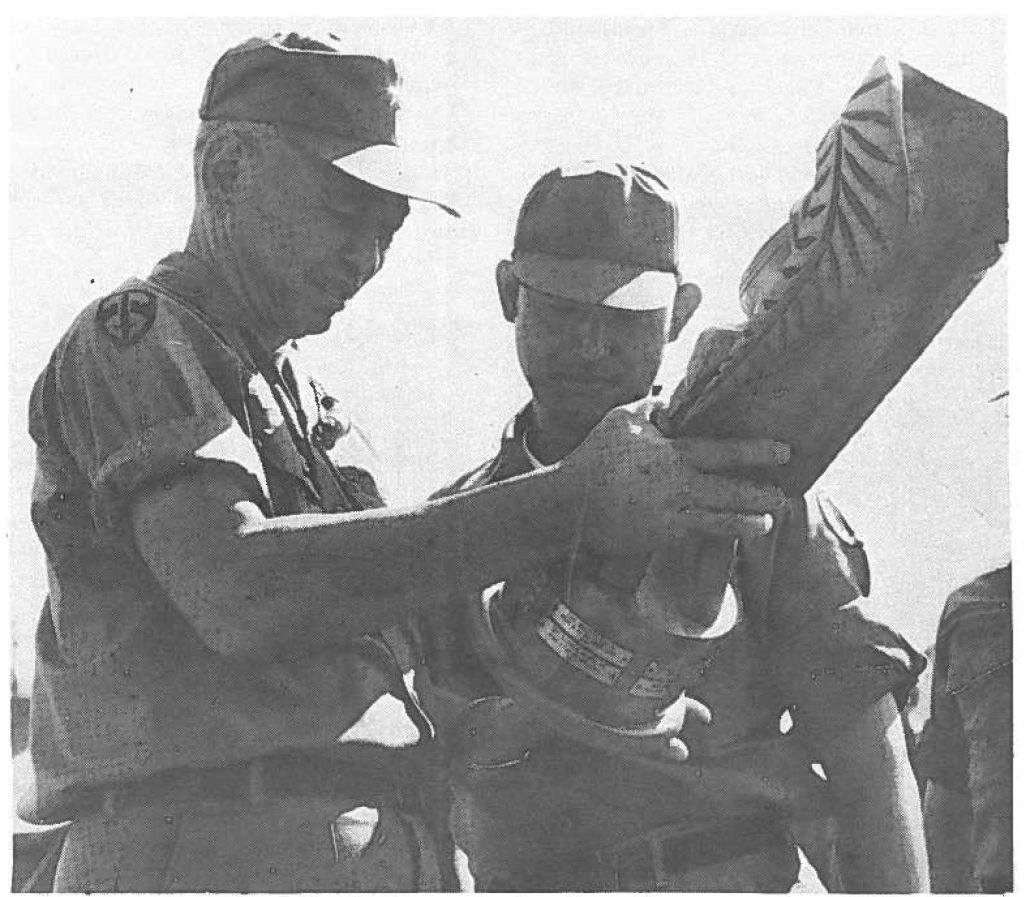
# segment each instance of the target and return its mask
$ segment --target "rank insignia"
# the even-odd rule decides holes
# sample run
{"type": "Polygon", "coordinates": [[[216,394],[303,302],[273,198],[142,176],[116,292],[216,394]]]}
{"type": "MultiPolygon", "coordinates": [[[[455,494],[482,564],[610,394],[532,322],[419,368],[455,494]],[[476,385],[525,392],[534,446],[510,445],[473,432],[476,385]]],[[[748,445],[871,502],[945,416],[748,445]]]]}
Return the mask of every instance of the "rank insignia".
{"type": "Polygon", "coordinates": [[[153,325],[157,312],[156,298],[152,293],[144,290],[130,289],[107,297],[100,302],[96,316],[97,323],[117,345],[125,347],[138,341],[153,325]]]}

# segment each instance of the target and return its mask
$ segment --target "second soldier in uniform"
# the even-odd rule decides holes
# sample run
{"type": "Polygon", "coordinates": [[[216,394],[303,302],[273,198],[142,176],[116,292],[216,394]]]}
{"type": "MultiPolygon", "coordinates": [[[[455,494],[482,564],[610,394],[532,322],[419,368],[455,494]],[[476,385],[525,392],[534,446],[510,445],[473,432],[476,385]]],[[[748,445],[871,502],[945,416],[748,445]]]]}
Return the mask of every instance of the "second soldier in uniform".
{"type": "MultiPolygon", "coordinates": [[[[927,880],[920,815],[894,696],[905,696],[920,668],[920,658],[902,638],[866,615],[856,571],[864,567],[851,531],[826,499],[798,500],[778,515],[772,534],[746,533],[739,539],[682,540],[638,553],[627,547],[628,532],[599,545],[583,537],[557,561],[525,570],[482,594],[455,596],[447,614],[423,619],[424,696],[444,727],[455,796],[451,830],[464,856],[463,884],[486,890],[787,891],[796,880],[797,860],[787,822],[810,815],[835,813],[840,823],[840,873],[847,890],[919,892],[927,880]],[[690,723],[649,755],[657,740],[635,737],[637,721],[679,711],[680,694],[690,723]],[[828,790],[810,769],[819,761],[830,780],[828,790]],[[791,734],[779,733],[785,711],[794,721],[791,734]]],[[[533,398],[505,429],[497,455],[440,494],[465,494],[557,463],[572,453],[609,408],[648,396],[666,343],[674,340],[700,301],[699,290],[678,277],[677,210],[667,187],[649,171],[622,164],[587,164],[548,172],[529,192],[519,216],[511,259],[500,262],[496,274],[502,313],[515,327],[516,349],[533,398]]]]}

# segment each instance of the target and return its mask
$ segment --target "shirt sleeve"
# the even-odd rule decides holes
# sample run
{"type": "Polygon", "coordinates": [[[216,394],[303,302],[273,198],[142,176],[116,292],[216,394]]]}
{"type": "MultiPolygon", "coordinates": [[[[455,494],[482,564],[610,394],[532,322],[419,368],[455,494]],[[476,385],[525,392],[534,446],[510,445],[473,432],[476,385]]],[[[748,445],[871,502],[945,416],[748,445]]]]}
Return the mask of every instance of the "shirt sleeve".
{"type": "Polygon", "coordinates": [[[886,693],[892,693],[902,708],[926,661],[894,630],[872,618],[867,598],[867,566],[863,548],[844,519],[829,503],[817,499],[810,503],[802,499],[779,525],[766,617],[772,674],[800,729],[818,745],[833,739],[886,693]]]}
{"type": "Polygon", "coordinates": [[[986,681],[984,685],[959,693],[957,700],[964,723],[964,732],[968,747],[968,787],[973,811],[971,836],[975,878],[985,891],[1008,890],[1012,863],[1012,681],[1010,668],[1006,667],[986,681]]]}
{"type": "Polygon", "coordinates": [[[993,888],[1004,889],[1011,876],[1012,859],[1012,640],[1008,614],[990,604],[980,612],[964,616],[950,637],[947,691],[962,724],[962,742],[965,746],[966,766],[966,785],[970,795],[972,814],[971,838],[975,880],[987,891],[993,888]]]}
{"type": "Polygon", "coordinates": [[[110,337],[99,316],[86,311],[73,328],[52,364],[52,381],[41,391],[42,415],[58,417],[60,435],[69,455],[88,482],[93,496],[92,514],[99,529],[118,528],[123,522],[125,500],[141,486],[160,478],[180,475],[202,460],[230,463],[250,474],[260,498],[266,490],[262,465],[252,441],[246,436],[222,395],[225,383],[240,386],[238,364],[203,326],[169,303],[155,300],[155,316],[149,329],[127,346],[110,337]],[[221,388],[214,384],[214,371],[221,388]]]}

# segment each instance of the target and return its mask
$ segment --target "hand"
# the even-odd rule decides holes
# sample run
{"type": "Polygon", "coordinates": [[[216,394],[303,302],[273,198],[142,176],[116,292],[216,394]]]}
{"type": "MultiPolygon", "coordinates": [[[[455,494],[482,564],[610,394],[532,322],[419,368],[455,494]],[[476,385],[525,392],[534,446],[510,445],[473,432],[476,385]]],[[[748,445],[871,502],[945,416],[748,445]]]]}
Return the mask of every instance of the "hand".
{"type": "Polygon", "coordinates": [[[578,476],[587,501],[583,524],[583,541],[595,550],[619,553],[640,553],[652,551],[688,533],[734,538],[761,535],[772,529],[770,514],[783,509],[787,499],[780,489],[721,474],[787,463],[789,447],[767,439],[734,439],[720,440],[686,437],[667,440],[648,419],[645,408],[626,406],[613,409],[561,464],[572,475],[578,476]]]}
{"type": "Polygon", "coordinates": [[[670,705],[662,711],[656,729],[661,738],[653,740],[647,752],[660,759],[679,761],[689,760],[690,753],[686,744],[680,736],[683,728],[689,718],[693,717],[707,726],[711,721],[711,711],[705,704],[683,693],[670,705]]]}
{"type": "Polygon", "coordinates": [[[636,614],[649,625],[677,635],[684,635],[694,626],[711,626],[721,613],[726,589],[734,562],[737,539],[721,537],[706,537],[694,534],[667,548],[654,553],[637,588],[634,602],[636,614]]]}

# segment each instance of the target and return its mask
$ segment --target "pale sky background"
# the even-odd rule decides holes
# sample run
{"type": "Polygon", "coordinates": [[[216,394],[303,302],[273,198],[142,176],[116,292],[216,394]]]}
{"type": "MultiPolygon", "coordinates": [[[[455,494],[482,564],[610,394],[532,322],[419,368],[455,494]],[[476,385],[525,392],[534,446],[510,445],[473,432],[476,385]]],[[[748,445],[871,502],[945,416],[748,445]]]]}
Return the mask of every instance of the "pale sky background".
{"type": "MultiPolygon", "coordinates": [[[[31,635],[45,588],[44,562],[27,518],[34,456],[25,426],[28,394],[59,336],[83,306],[182,246],[192,212],[191,148],[204,78],[220,52],[254,34],[296,29],[314,36],[332,30],[354,51],[394,55],[405,78],[406,136],[443,157],[463,221],[419,205],[395,240],[383,272],[342,313],[329,333],[305,343],[309,360],[362,422],[393,469],[392,501],[414,502],[494,452],[501,428],[527,397],[493,287],[493,266],[509,252],[518,207],[532,181],[552,166],[595,156],[646,164],[675,188],[682,209],[684,273],[703,287],[706,304],[667,358],[661,380],[669,390],[682,374],[693,340],[705,325],[737,319],[737,280],[753,254],[813,182],[814,148],[879,55],[888,55],[1002,111],[1006,111],[1005,24],[998,18],[827,19],[234,19],[14,21],[11,34],[9,496],[10,598],[15,667],[23,685],[31,677],[31,635]]],[[[874,606],[921,649],[930,643],[944,598],[956,585],[994,565],[1009,550],[1006,404],[986,401],[1007,388],[1006,260],[997,265],[821,481],[867,545],[872,565],[874,606]]]]}

